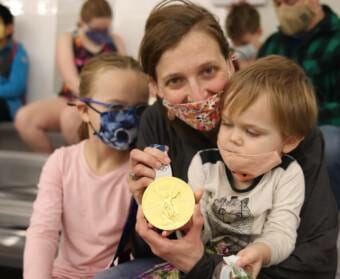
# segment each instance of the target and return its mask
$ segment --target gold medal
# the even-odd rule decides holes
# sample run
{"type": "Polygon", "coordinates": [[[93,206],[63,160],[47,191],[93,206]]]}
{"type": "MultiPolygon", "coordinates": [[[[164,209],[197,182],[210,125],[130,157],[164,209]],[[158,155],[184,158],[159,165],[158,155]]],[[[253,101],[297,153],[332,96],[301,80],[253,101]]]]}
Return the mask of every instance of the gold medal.
{"type": "Polygon", "coordinates": [[[143,195],[142,202],[142,207],[144,215],[150,224],[159,229],[166,230],[175,230],[186,224],[190,219],[194,211],[195,201],[193,192],[190,186],[181,179],[173,177],[162,177],[153,181],[146,189],[143,195]]]}

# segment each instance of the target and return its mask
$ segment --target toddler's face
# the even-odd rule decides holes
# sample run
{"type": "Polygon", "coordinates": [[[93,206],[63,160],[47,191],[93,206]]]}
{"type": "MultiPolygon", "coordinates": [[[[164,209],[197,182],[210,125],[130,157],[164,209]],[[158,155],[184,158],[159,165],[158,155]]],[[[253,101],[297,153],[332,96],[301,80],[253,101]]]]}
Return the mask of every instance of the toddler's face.
{"type": "Polygon", "coordinates": [[[232,152],[251,155],[276,151],[280,154],[284,151],[285,143],[279,129],[274,121],[269,101],[265,95],[262,95],[251,105],[243,112],[231,118],[228,112],[228,109],[224,109],[222,113],[222,120],[218,137],[218,143],[220,148],[227,151],[232,152]]]}

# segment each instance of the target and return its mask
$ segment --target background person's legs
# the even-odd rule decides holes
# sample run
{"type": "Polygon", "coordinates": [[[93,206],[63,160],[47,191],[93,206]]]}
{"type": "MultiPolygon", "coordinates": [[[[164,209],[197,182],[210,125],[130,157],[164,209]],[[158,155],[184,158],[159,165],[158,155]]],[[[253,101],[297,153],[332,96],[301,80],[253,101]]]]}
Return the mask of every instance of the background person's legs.
{"type": "Polygon", "coordinates": [[[338,208],[339,211],[340,207],[340,127],[326,125],[320,127],[322,133],[325,140],[325,156],[330,180],[330,184],[334,193],[338,208]]]}
{"type": "Polygon", "coordinates": [[[50,153],[53,151],[53,147],[48,137],[47,132],[50,131],[60,131],[60,117],[62,110],[67,106],[66,99],[59,97],[55,98],[33,102],[21,108],[18,112],[15,119],[15,127],[23,140],[34,152],[50,153]]]}
{"type": "Polygon", "coordinates": [[[61,113],[60,120],[60,127],[64,138],[68,144],[74,144],[79,142],[78,129],[82,121],[76,107],[72,106],[66,106],[61,113]]]}

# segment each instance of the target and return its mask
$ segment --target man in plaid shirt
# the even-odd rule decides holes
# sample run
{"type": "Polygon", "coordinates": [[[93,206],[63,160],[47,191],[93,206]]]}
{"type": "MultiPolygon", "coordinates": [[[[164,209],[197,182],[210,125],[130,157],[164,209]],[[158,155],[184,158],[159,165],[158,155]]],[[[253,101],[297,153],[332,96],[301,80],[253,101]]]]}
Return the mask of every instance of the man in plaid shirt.
{"type": "Polygon", "coordinates": [[[271,54],[277,54],[285,56],[292,59],[303,67],[313,84],[315,88],[319,104],[319,124],[325,138],[326,156],[331,185],[335,194],[339,210],[340,208],[340,18],[327,6],[321,6],[319,0],[274,0],[275,10],[280,24],[279,31],[271,35],[264,43],[259,52],[258,56],[261,57],[271,54]]]}

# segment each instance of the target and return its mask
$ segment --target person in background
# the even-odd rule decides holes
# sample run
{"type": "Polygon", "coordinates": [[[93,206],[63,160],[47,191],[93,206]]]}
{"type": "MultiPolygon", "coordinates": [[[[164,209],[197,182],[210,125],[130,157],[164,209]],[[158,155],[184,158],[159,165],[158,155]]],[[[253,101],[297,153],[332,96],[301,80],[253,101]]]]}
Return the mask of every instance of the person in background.
{"type": "Polygon", "coordinates": [[[331,186],[335,195],[338,207],[340,210],[340,73],[339,69],[340,53],[340,19],[327,5],[321,5],[319,0],[275,0],[274,5],[279,24],[279,30],[271,35],[265,42],[259,51],[258,57],[261,57],[272,54],[276,54],[285,56],[293,60],[302,66],[315,87],[319,105],[319,124],[325,140],[325,153],[331,186]]]}
{"type": "Polygon", "coordinates": [[[255,7],[250,4],[246,2],[241,2],[232,5],[226,18],[225,24],[225,28],[228,38],[230,39],[235,52],[236,57],[239,63],[241,68],[245,67],[255,61],[258,51],[261,45],[261,41],[260,40],[262,33],[260,18],[259,13],[255,7]]]}
{"type": "Polygon", "coordinates": [[[85,66],[80,76],[79,98],[75,101],[78,113],[83,121],[79,131],[83,141],[74,145],[57,149],[49,158],[43,168],[38,186],[38,192],[27,234],[24,255],[24,279],[46,279],[57,278],[92,279],[95,274],[110,266],[125,224],[131,199],[131,195],[127,183],[129,152],[136,142],[137,130],[141,114],[148,100],[148,91],[147,80],[138,63],[130,57],[111,54],[103,54],[92,59],[85,66]]]}
{"type": "MultiPolygon", "coordinates": [[[[149,75],[150,87],[157,94],[158,100],[144,112],[138,136],[137,149],[131,150],[131,169],[129,185],[138,205],[145,189],[155,179],[155,170],[171,163],[172,175],[188,182],[188,167],[194,155],[200,150],[216,147],[217,130],[220,119],[218,109],[220,105],[220,93],[224,91],[234,70],[228,44],[221,28],[215,17],[204,8],[189,1],[161,1],[151,12],[146,22],[144,35],[140,47],[140,58],[144,71],[149,75]],[[149,146],[153,144],[167,145],[169,150],[165,153],[149,146]]],[[[295,158],[303,169],[306,186],[305,191],[305,199],[300,216],[301,220],[295,249],[289,257],[281,263],[261,270],[259,278],[308,279],[325,279],[334,278],[337,262],[337,251],[336,247],[338,218],[335,202],[329,184],[324,160],[322,136],[318,128],[314,127],[295,150],[290,154],[295,158]]],[[[117,266],[99,275],[95,279],[122,278],[134,278],[157,263],[156,255],[185,273],[186,278],[211,278],[215,269],[222,260],[222,256],[205,254],[201,235],[203,220],[198,205],[195,206],[192,225],[182,239],[170,239],[153,230],[147,223],[141,211],[136,216],[136,229],[141,238],[134,234],[133,217],[131,226],[127,226],[124,235],[132,237],[134,260],[117,266]]]]}
{"type": "Polygon", "coordinates": [[[15,119],[17,111],[24,103],[28,77],[29,63],[26,52],[22,44],[15,41],[13,37],[14,31],[14,17],[8,8],[0,3],[0,122],[11,121],[15,119]]]}
{"type": "Polygon", "coordinates": [[[58,39],[57,48],[57,64],[64,82],[63,88],[59,93],[58,97],[54,98],[37,101],[24,106],[18,113],[15,123],[16,128],[24,142],[35,152],[52,153],[53,147],[48,137],[48,131],[61,131],[67,143],[71,144],[79,141],[77,130],[81,122],[76,110],[72,107],[67,106],[68,102],[79,94],[79,73],[88,60],[93,57],[102,53],[112,52],[125,53],[125,48],[121,38],[117,35],[110,32],[112,21],[112,11],[109,3],[105,0],[86,0],[83,5],[80,12],[80,23],[75,32],[62,34],[58,39]]]}

